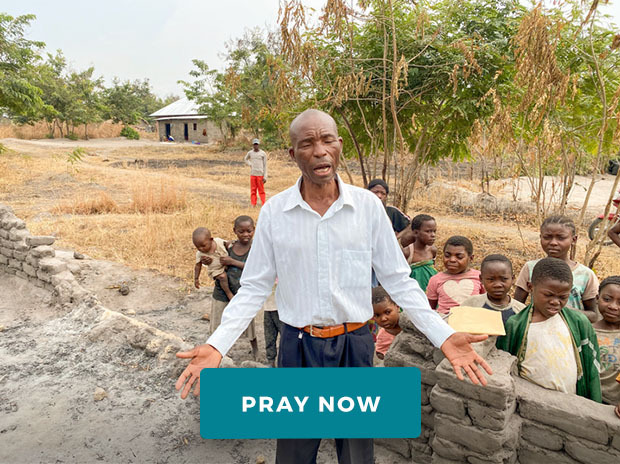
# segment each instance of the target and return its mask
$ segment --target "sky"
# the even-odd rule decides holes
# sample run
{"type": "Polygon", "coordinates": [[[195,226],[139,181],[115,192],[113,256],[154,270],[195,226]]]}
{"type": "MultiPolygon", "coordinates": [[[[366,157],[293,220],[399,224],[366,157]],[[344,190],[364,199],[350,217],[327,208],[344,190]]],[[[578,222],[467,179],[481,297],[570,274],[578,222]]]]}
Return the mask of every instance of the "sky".
{"type": "MultiPolygon", "coordinates": [[[[46,42],[46,53],[61,49],[73,70],[82,70],[94,65],[96,76],[103,76],[108,85],[115,75],[123,80],[148,78],[155,93],[162,97],[172,94],[182,97],[183,91],[177,80],[188,80],[193,59],[202,59],[212,68],[221,70],[223,66],[222,54],[228,41],[243,35],[245,30],[256,28],[276,28],[280,0],[108,0],[104,1],[76,0],[0,0],[0,11],[15,16],[31,13],[37,16],[27,31],[27,38],[46,42]]],[[[614,23],[620,24],[620,0],[612,0],[603,10],[613,17],[614,23]]],[[[304,4],[320,9],[326,0],[304,0],[304,4]]]]}

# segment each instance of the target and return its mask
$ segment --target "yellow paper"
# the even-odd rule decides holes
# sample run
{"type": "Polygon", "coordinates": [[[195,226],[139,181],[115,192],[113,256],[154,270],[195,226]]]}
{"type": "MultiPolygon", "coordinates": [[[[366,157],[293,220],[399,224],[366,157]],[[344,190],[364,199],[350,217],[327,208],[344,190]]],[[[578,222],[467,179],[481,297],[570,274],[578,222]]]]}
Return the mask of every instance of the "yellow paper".
{"type": "Polygon", "coordinates": [[[452,308],[449,318],[448,323],[455,331],[464,332],[475,334],[505,335],[505,331],[502,319],[501,311],[498,311],[475,307],[461,306],[452,308]]]}

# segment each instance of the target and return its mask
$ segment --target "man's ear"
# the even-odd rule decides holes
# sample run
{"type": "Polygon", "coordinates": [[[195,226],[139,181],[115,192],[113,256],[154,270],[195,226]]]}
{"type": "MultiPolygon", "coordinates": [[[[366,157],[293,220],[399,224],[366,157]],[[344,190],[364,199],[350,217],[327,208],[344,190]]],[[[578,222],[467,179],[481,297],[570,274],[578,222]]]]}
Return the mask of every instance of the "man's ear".
{"type": "Polygon", "coordinates": [[[532,293],[532,288],[533,290],[532,284],[531,282],[527,282],[528,293],[532,293]]]}
{"type": "Polygon", "coordinates": [[[294,148],[290,147],[288,150],[289,155],[291,159],[291,160],[296,161],[294,153],[294,148]]]}

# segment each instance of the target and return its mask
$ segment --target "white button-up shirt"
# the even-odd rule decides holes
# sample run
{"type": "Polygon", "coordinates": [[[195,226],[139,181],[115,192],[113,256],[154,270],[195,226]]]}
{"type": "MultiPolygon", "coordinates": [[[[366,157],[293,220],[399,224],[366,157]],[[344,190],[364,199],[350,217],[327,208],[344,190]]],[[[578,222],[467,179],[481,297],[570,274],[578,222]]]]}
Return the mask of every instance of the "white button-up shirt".
{"type": "Polygon", "coordinates": [[[350,322],[365,322],[373,317],[371,298],[371,268],[375,270],[378,279],[392,298],[406,313],[415,325],[438,347],[454,332],[429,305],[428,300],[416,281],[410,278],[410,269],[399,246],[382,203],[372,192],[345,184],[338,178],[339,196],[322,217],[301,198],[301,177],[294,186],[274,196],[262,207],[251,249],[241,277],[241,288],[225,309],[221,324],[206,342],[225,355],[252,320],[270,294],[277,276],[276,303],[281,321],[295,327],[303,327],[307,325],[326,326],[350,322]]]}

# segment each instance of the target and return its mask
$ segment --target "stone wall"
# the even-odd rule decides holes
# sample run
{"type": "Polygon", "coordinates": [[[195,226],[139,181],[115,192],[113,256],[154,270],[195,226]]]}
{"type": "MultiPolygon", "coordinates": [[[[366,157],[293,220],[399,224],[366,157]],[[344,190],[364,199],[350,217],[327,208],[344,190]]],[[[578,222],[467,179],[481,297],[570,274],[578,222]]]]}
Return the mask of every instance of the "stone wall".
{"type": "Polygon", "coordinates": [[[516,371],[516,358],[495,348],[491,340],[475,347],[491,366],[494,375],[488,377],[488,385],[484,387],[474,385],[469,381],[458,381],[449,363],[411,323],[403,314],[401,318],[402,333],[397,336],[385,359],[385,366],[414,366],[420,368],[422,380],[422,434],[418,439],[377,440],[377,444],[397,452],[412,462],[453,463],[532,463],[620,463],[620,421],[613,412],[613,406],[599,404],[583,398],[545,389],[519,378],[516,371]]]}
{"type": "Polygon", "coordinates": [[[56,251],[52,246],[55,240],[54,236],[34,236],[27,230],[25,222],[15,216],[11,208],[0,204],[0,270],[29,281],[36,286],[50,290],[56,304],[65,305],[72,304],[87,296],[87,292],[77,283],[66,262],[56,257],[56,251]]]}
{"type": "Polygon", "coordinates": [[[170,123],[170,133],[176,142],[198,142],[202,144],[218,142],[224,139],[221,129],[208,119],[193,119],[162,119],[157,121],[157,125],[160,141],[166,134],[165,125],[170,123]],[[184,125],[188,124],[188,141],[184,140],[184,125]],[[203,135],[203,131],[206,131],[206,135],[203,135]],[[193,128],[196,123],[196,129],[193,128]]]}

